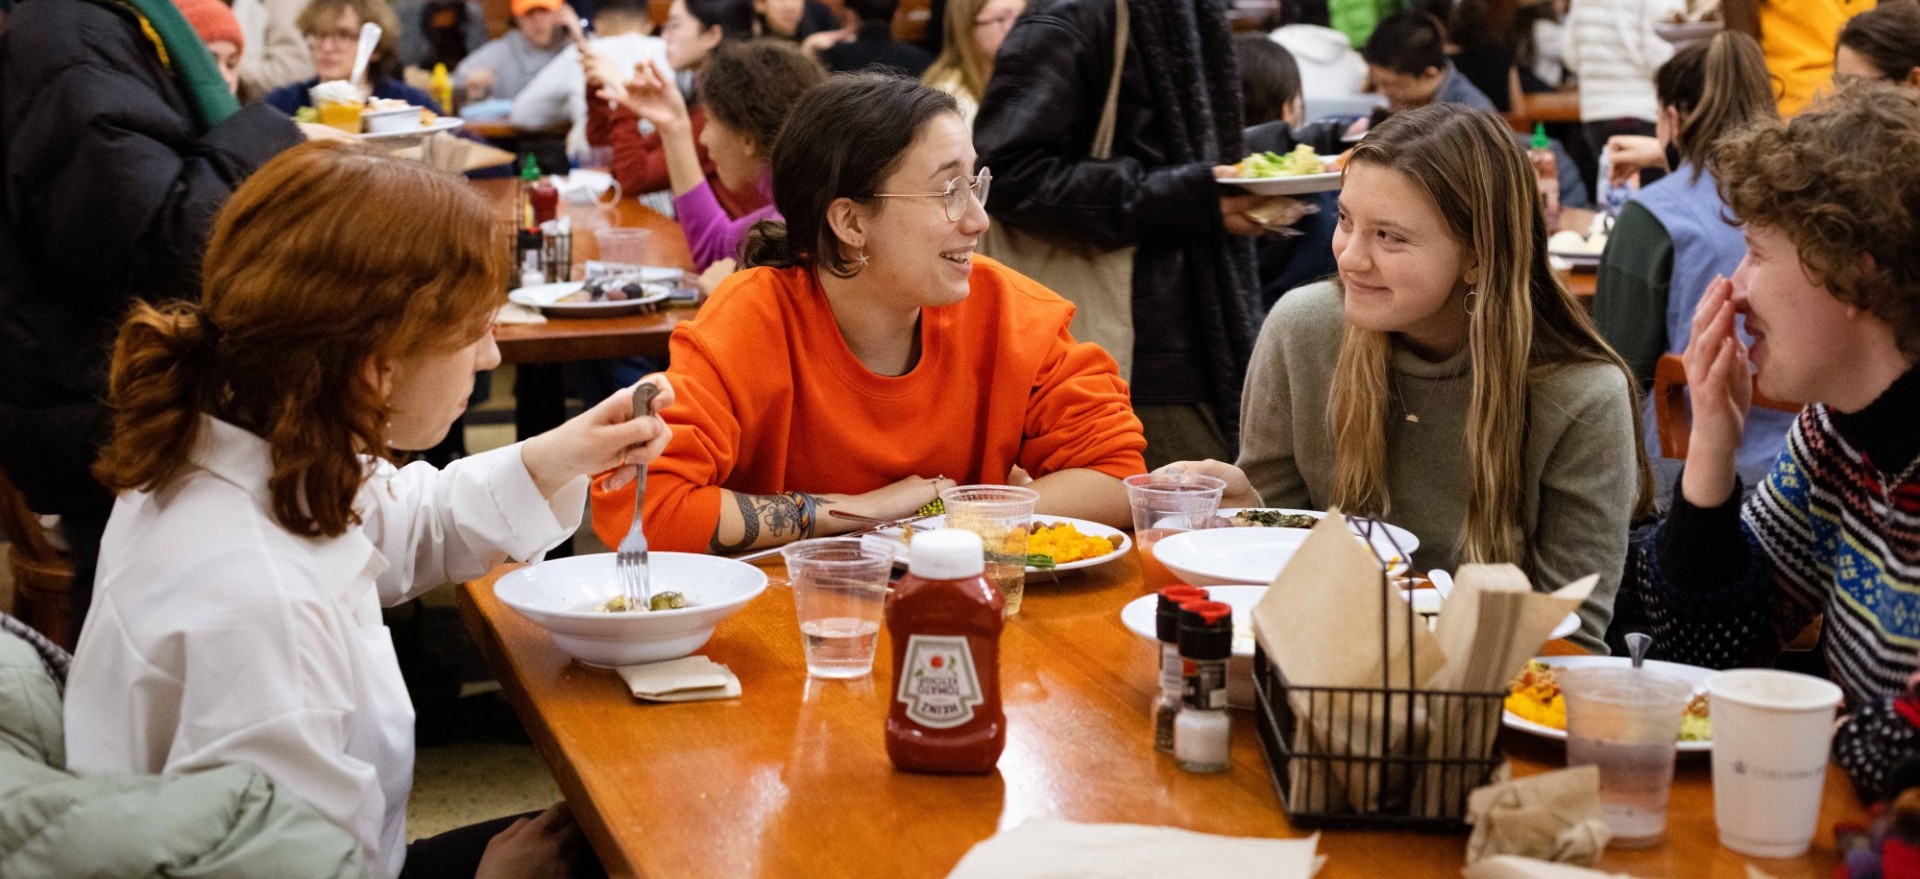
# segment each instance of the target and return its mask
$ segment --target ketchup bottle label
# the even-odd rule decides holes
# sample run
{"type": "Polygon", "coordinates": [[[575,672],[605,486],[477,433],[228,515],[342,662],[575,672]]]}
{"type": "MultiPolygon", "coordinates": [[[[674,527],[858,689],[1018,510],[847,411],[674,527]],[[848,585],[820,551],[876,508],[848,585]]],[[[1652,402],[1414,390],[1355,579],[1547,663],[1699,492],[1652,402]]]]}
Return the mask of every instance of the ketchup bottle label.
{"type": "Polygon", "coordinates": [[[967,637],[922,635],[909,636],[896,699],[907,706],[906,716],[919,725],[933,729],[949,729],[970,722],[983,698],[967,637]]]}

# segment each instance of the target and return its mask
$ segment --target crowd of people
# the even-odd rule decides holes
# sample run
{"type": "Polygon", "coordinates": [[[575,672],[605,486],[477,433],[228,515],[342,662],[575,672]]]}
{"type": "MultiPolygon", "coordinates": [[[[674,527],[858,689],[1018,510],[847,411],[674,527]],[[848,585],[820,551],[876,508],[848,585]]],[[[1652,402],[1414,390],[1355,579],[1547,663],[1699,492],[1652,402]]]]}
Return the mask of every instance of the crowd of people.
{"type": "Polygon", "coordinates": [[[414,715],[380,609],[566,542],[584,519],[611,546],[630,526],[639,472],[653,548],[731,554],[858,528],[830,513],[907,517],[954,483],[1025,483],[1041,512],[1130,526],[1124,477],[1164,468],[1225,479],[1224,506],[1341,509],[1388,518],[1419,536],[1424,567],[1510,561],[1544,589],[1598,573],[1572,643],[1604,654],[1629,630],[1652,631],[1658,656],[1714,667],[1776,663],[1786,644],[1817,630],[1815,665],[1847,694],[1833,755],[1866,799],[1885,797],[1920,765],[1920,214],[1920,4],[1899,0],[1725,0],[1726,29],[1687,46],[1663,38],[1661,1],[1333,3],[1330,16],[1239,36],[1225,5],[1179,0],[951,0],[935,4],[932,46],[895,41],[896,0],[672,0],[658,28],[639,0],[598,0],[589,25],[559,0],[510,0],[511,25],[489,41],[479,3],[446,0],[15,0],[0,23],[0,469],[72,559],[79,645],[66,674],[62,771],[124,778],[241,765],[288,796],[278,857],[386,876],[557,875],[594,868],[564,807],[407,843],[414,715]],[[365,92],[451,113],[421,89],[422,66],[446,65],[458,105],[495,105],[532,127],[568,126],[574,153],[603,148],[626,194],[667,192],[697,269],[723,281],[674,333],[666,362],[552,431],[439,468],[406,458],[443,440],[498,357],[492,321],[510,281],[508,232],[466,182],[295,119],[318,83],[349,77],[363,23],[380,25],[365,92]],[[1244,154],[1304,146],[1343,161],[1338,192],[1276,200],[1218,182],[1244,154]],[[1578,86],[1581,121],[1545,137],[1558,173],[1544,176],[1508,117],[1529,93],[1578,86]],[[1548,252],[1556,231],[1609,231],[1590,305],[1575,297],[1548,252]],[[1653,388],[1662,371],[1684,373],[1683,426],[1663,440],[1653,388]],[[658,415],[632,415],[633,382],[658,386],[658,415]]]}

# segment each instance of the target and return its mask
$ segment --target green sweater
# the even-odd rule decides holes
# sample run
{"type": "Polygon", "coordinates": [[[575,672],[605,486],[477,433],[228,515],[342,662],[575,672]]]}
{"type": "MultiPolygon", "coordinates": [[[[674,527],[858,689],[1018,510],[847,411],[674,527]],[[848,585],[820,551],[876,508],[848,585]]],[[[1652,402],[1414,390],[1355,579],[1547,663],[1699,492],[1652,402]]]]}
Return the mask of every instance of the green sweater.
{"type": "MultiPolygon", "coordinates": [[[[1538,367],[1530,377],[1529,436],[1523,459],[1525,492],[1518,518],[1526,541],[1526,557],[1513,559],[1544,592],[1596,572],[1601,581],[1580,613],[1584,625],[1571,639],[1588,650],[1606,652],[1602,641],[1626,559],[1629,525],[1638,490],[1634,430],[1635,408],[1625,375],[1607,363],[1538,367]]],[[[1321,510],[1330,505],[1334,441],[1327,426],[1330,391],[1344,323],[1341,289],[1331,281],[1298,289],[1281,298],[1267,317],[1254,350],[1242,403],[1242,444],[1238,463],[1267,505],[1321,510]]],[[[1470,489],[1466,451],[1466,414],[1471,389],[1468,351],[1434,364],[1396,345],[1392,364],[1393,410],[1388,422],[1388,507],[1382,517],[1413,532],[1421,540],[1415,567],[1455,570],[1460,562],[1462,523],[1470,489]]]]}
{"type": "Polygon", "coordinates": [[[1666,321],[1676,248],[1664,225],[1640,202],[1629,202],[1623,209],[1608,241],[1608,253],[1633,254],[1631,259],[1602,259],[1597,278],[1593,317],[1603,337],[1621,355],[1633,371],[1643,393],[1651,391],[1657,361],[1670,350],[1666,321]]]}

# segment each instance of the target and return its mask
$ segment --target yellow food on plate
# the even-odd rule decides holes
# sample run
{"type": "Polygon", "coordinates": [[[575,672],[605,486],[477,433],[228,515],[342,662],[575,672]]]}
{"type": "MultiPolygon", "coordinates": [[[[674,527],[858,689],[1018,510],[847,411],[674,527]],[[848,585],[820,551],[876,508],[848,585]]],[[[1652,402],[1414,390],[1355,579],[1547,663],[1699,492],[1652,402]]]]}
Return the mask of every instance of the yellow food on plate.
{"type": "Polygon", "coordinates": [[[1564,730],[1566,725],[1566,711],[1565,700],[1558,684],[1554,668],[1538,660],[1530,660],[1524,670],[1515,678],[1505,702],[1506,709],[1525,720],[1555,729],[1564,730]]]}
{"type": "Polygon", "coordinates": [[[1119,539],[1081,534],[1073,524],[1063,522],[1049,525],[1045,524],[1035,527],[1028,539],[1027,550],[1029,555],[1049,555],[1056,565],[1069,563],[1104,556],[1118,549],[1120,544],[1119,539]]]}

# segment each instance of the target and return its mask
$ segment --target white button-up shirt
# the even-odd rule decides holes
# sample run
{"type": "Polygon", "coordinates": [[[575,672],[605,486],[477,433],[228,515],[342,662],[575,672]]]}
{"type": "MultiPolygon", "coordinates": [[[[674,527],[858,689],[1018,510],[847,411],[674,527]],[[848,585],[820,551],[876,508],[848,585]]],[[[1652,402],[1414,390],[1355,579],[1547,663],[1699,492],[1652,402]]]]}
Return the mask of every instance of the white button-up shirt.
{"type": "Polygon", "coordinates": [[[78,772],[147,773],[187,771],[234,763],[251,764],[357,837],[375,875],[397,876],[405,856],[405,809],[413,775],[413,712],[380,611],[447,582],[477,578],[507,558],[532,559],[571,535],[579,523],[588,480],[581,478],[547,501],[525,470],[518,445],[463,459],[441,472],[421,462],[398,469],[381,461],[355,501],[363,523],[336,538],[305,539],[281,527],[271,516],[269,448],[262,438],[224,422],[206,418],[189,466],[161,492],[122,492],[104,537],[92,606],[76,654],[64,704],[69,768],[78,772]]]}

